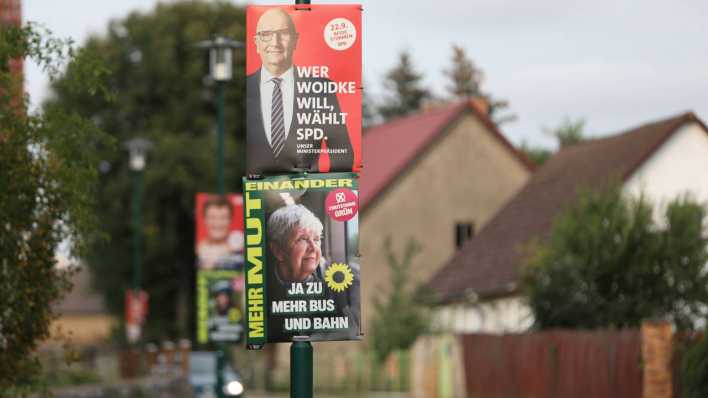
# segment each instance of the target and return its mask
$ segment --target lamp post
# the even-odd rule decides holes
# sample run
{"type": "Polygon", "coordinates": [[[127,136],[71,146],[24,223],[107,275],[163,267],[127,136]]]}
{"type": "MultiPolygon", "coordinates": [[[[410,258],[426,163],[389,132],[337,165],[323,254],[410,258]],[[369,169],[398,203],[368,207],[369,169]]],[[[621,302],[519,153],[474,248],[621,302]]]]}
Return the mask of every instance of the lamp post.
{"type": "MultiPolygon", "coordinates": [[[[290,374],[291,387],[290,398],[313,398],[313,347],[307,338],[300,339],[294,338],[290,348],[291,367],[290,374]]],[[[295,0],[296,5],[306,4],[310,4],[310,0],[295,0]]]]}
{"type": "MultiPolygon", "coordinates": [[[[149,140],[142,138],[135,138],[126,142],[125,146],[129,153],[129,167],[133,174],[132,224],[133,234],[132,279],[131,287],[133,292],[134,299],[137,299],[141,283],[141,266],[140,262],[141,256],[142,232],[142,222],[141,218],[142,208],[143,180],[143,172],[146,163],[147,151],[152,148],[152,144],[149,140]]],[[[140,334],[139,325],[135,333],[135,340],[139,340],[140,334]]]]}
{"type": "MultiPolygon", "coordinates": [[[[217,190],[220,196],[225,194],[224,170],[224,101],[224,87],[226,82],[232,80],[232,67],[233,49],[243,47],[243,43],[226,38],[222,36],[216,36],[213,40],[209,40],[198,43],[198,47],[209,50],[209,56],[210,76],[216,85],[217,119],[217,190]]],[[[216,355],[216,394],[218,398],[224,398],[224,386],[223,371],[225,364],[225,350],[223,345],[220,343],[216,355]]]]}
{"type": "Polygon", "coordinates": [[[198,43],[198,47],[210,50],[209,54],[210,76],[216,85],[217,119],[217,133],[218,137],[217,154],[217,184],[218,192],[221,196],[225,193],[224,174],[224,84],[232,79],[232,69],[233,49],[243,47],[243,43],[226,38],[222,36],[216,36],[213,40],[209,40],[198,43]]]}

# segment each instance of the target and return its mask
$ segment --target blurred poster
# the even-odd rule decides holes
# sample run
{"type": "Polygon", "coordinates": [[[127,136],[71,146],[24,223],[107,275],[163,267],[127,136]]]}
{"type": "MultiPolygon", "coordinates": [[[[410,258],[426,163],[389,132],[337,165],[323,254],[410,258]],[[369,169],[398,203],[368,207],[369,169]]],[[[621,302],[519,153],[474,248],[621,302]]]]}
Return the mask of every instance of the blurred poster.
{"type": "Polygon", "coordinates": [[[197,276],[197,339],[200,345],[209,341],[218,342],[236,342],[241,341],[243,334],[243,302],[244,280],[243,272],[228,270],[199,270],[197,276]]]}
{"type": "Polygon", "coordinates": [[[221,342],[237,342],[241,340],[243,328],[243,301],[244,279],[243,273],[244,257],[244,243],[242,211],[243,203],[241,194],[231,194],[221,195],[206,193],[198,193],[196,197],[195,214],[195,248],[197,271],[197,339],[200,344],[210,341],[221,342]]]}
{"type": "Polygon", "coordinates": [[[358,252],[359,231],[358,226],[358,177],[352,172],[271,177],[257,180],[244,179],[246,250],[246,283],[247,347],[259,348],[267,342],[291,342],[294,336],[302,336],[311,341],[346,340],[361,340],[360,299],[360,264],[358,252]]]}
{"type": "Polygon", "coordinates": [[[196,221],[196,243],[195,247],[197,260],[197,267],[201,270],[224,269],[242,269],[244,260],[243,255],[243,227],[242,210],[243,202],[241,194],[233,194],[221,195],[205,193],[198,193],[196,197],[195,217],[196,221]]]}
{"type": "Polygon", "coordinates": [[[311,5],[247,6],[247,175],[269,175],[305,171],[314,172],[359,171],[361,167],[361,72],[362,56],[361,5],[311,5]]]}
{"type": "Polygon", "coordinates": [[[146,320],[148,309],[148,295],[146,291],[130,289],[126,291],[125,300],[126,337],[129,343],[135,343],[139,341],[142,334],[142,327],[146,320]]]}

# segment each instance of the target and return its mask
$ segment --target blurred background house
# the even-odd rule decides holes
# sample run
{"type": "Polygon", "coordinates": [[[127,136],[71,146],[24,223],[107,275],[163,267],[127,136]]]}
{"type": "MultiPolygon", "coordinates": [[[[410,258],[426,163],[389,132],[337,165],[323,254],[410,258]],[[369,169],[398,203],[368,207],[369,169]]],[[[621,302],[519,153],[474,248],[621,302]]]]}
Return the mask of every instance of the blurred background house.
{"type": "Polygon", "coordinates": [[[362,172],[360,198],[362,205],[360,250],[366,264],[362,277],[362,306],[364,326],[373,308],[373,296],[385,293],[389,279],[387,261],[383,246],[386,239],[391,237],[394,252],[399,254],[410,239],[421,245],[421,251],[410,272],[415,283],[425,281],[443,265],[444,259],[450,258],[463,243],[484,227],[497,211],[529,180],[533,167],[527,158],[513,147],[490,119],[483,102],[472,100],[444,104],[367,129],[363,138],[364,168],[362,172]]]}
{"type": "Polygon", "coordinates": [[[442,269],[429,280],[428,285],[435,293],[438,306],[436,323],[444,330],[455,333],[471,333],[475,332],[496,333],[521,332],[528,330],[534,319],[520,292],[521,267],[531,243],[545,239],[555,221],[574,200],[580,189],[601,190],[618,181],[626,193],[636,196],[643,195],[655,204],[656,218],[670,200],[687,194],[700,201],[708,201],[708,179],[704,176],[708,166],[708,128],[694,113],[686,113],[645,124],[605,138],[592,139],[564,148],[537,171],[526,185],[480,232],[449,259],[442,269]]]}
{"type": "MultiPolygon", "coordinates": [[[[78,347],[95,347],[108,343],[113,330],[118,324],[116,317],[110,314],[104,304],[103,296],[92,288],[90,281],[90,271],[85,267],[81,267],[73,275],[71,279],[73,287],[63,300],[55,305],[54,310],[60,316],[50,325],[54,338],[68,337],[71,343],[78,347]]],[[[47,343],[61,342],[51,338],[47,343]]]]}

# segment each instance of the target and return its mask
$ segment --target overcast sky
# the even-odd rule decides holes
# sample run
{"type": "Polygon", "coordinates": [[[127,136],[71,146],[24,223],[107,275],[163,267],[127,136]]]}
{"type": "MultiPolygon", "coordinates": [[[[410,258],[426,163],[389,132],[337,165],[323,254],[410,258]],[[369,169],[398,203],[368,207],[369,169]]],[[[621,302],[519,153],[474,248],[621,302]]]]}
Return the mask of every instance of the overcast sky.
{"type": "MultiPolygon", "coordinates": [[[[535,145],[552,146],[554,140],[542,133],[542,128],[557,126],[565,116],[586,119],[590,135],[603,135],[691,109],[704,119],[708,119],[708,28],[705,19],[708,14],[708,0],[684,0],[673,2],[662,0],[599,0],[594,2],[566,0],[541,1],[497,0],[364,0],[364,75],[367,86],[375,95],[382,92],[382,75],[394,65],[401,50],[409,50],[416,67],[425,74],[425,84],[438,94],[443,95],[446,81],[442,72],[449,63],[452,43],[459,44],[486,74],[483,90],[510,102],[512,112],[518,115],[518,121],[501,126],[503,131],[515,144],[525,140],[535,145]]],[[[42,23],[60,37],[70,37],[80,44],[91,33],[104,34],[109,20],[123,17],[133,10],[150,11],[158,1],[152,0],[23,0],[23,19],[42,23]]],[[[27,65],[28,90],[35,103],[47,93],[47,82],[33,65],[27,65]]],[[[292,1],[253,1],[254,4],[292,4],[292,1]]],[[[312,0],[313,4],[338,2],[312,0]]]]}

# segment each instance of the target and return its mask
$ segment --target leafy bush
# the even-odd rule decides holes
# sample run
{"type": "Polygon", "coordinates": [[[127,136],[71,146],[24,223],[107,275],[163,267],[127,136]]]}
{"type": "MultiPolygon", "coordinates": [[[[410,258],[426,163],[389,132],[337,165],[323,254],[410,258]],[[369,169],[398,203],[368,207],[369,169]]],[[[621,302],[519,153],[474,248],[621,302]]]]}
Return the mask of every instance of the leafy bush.
{"type": "Polygon", "coordinates": [[[605,192],[582,192],[575,205],[556,221],[547,240],[536,246],[528,260],[525,272],[525,287],[538,328],[564,327],[569,328],[638,327],[644,318],[660,317],[671,319],[679,329],[693,329],[695,319],[703,317],[708,301],[708,273],[704,265],[708,263],[708,239],[704,230],[706,210],[702,205],[687,198],[681,198],[670,203],[664,210],[665,220],[655,221],[653,207],[643,198],[634,199],[624,196],[621,187],[617,186],[605,192]]]}
{"type": "Polygon", "coordinates": [[[683,358],[681,365],[681,370],[682,398],[701,398],[708,397],[708,338],[705,337],[688,349],[683,358]]]}

